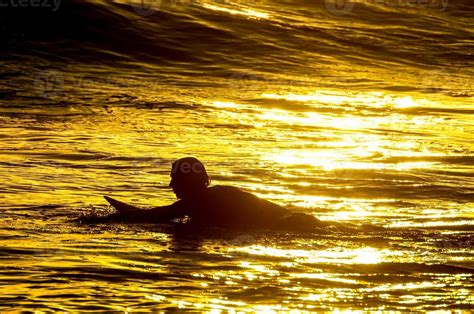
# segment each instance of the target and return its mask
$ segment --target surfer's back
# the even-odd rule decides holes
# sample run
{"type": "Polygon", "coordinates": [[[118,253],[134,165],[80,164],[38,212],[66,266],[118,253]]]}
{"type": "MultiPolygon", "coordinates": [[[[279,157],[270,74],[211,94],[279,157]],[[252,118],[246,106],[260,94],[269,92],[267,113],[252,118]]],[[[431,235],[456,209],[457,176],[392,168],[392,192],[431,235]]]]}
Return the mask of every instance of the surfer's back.
{"type": "Polygon", "coordinates": [[[279,219],[289,212],[286,208],[255,196],[236,187],[217,185],[206,189],[205,193],[195,200],[189,200],[184,202],[192,222],[201,225],[231,226],[250,227],[270,227],[276,224],[279,219]]]}

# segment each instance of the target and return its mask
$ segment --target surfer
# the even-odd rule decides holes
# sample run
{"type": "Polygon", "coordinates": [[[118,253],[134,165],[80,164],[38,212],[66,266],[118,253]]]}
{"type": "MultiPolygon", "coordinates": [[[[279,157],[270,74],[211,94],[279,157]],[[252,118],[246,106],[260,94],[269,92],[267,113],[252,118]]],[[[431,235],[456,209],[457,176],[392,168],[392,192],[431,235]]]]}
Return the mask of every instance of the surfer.
{"type": "Polygon", "coordinates": [[[156,207],[149,209],[143,209],[121,202],[109,197],[104,197],[111,205],[117,209],[116,213],[107,216],[107,220],[115,220],[133,222],[167,223],[179,218],[186,217],[190,218],[189,225],[199,227],[250,228],[306,229],[321,226],[321,222],[313,216],[304,213],[292,212],[284,207],[258,197],[252,194],[231,186],[210,186],[210,179],[203,164],[197,159],[193,157],[187,157],[178,160],[173,163],[171,171],[171,180],[169,184],[178,199],[175,203],[165,206],[156,207]]]}

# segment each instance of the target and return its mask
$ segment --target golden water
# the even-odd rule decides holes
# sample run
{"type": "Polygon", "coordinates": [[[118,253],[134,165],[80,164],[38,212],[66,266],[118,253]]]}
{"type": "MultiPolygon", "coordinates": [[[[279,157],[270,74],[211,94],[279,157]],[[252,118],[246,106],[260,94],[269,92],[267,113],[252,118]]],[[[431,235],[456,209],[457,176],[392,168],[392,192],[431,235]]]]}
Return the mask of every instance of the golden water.
{"type": "MultiPolygon", "coordinates": [[[[427,310],[472,309],[473,253],[472,249],[474,156],[472,108],[471,98],[429,94],[297,89],[266,91],[245,99],[228,96],[225,90],[202,96],[195,92],[180,104],[155,101],[141,106],[128,106],[124,100],[108,106],[62,105],[35,107],[2,107],[0,118],[0,174],[2,178],[0,226],[0,302],[2,311],[25,309],[73,311],[106,310],[133,311],[172,309],[260,311],[365,310],[427,310]],[[280,232],[241,233],[212,230],[201,235],[173,234],[165,226],[143,225],[79,225],[71,221],[80,214],[105,207],[102,195],[109,195],[142,206],[166,204],[175,200],[167,186],[171,161],[187,155],[196,156],[204,162],[214,183],[238,186],[277,203],[309,212],[322,220],[342,222],[356,231],[346,232],[331,229],[308,234],[291,234],[280,232]]],[[[172,95],[176,90],[159,90],[160,95],[172,95]]],[[[137,98],[146,91],[137,90],[137,98]]]]}

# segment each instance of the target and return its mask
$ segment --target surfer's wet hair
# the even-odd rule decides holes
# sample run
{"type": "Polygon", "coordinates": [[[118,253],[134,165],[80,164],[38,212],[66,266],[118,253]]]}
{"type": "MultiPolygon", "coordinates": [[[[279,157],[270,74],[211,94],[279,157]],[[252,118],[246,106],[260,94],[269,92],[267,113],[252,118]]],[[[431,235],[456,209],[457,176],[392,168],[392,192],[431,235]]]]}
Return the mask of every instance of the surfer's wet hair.
{"type": "Polygon", "coordinates": [[[201,183],[207,186],[210,184],[210,179],[204,166],[197,158],[191,157],[187,157],[176,160],[172,165],[171,174],[171,178],[184,178],[198,181],[198,183],[201,183]]]}

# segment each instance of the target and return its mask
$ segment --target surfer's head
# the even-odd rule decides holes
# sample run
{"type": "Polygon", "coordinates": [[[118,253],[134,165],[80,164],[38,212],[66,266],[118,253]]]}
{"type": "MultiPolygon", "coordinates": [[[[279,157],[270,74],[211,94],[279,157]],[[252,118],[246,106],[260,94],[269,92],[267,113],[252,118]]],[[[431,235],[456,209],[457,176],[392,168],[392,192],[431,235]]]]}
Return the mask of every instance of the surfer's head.
{"type": "Polygon", "coordinates": [[[210,179],[203,164],[197,159],[193,157],[185,157],[173,162],[170,176],[171,176],[170,186],[173,190],[177,197],[177,198],[182,199],[192,198],[199,195],[200,192],[210,184],[210,179]]]}

